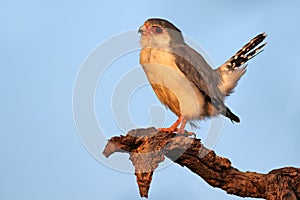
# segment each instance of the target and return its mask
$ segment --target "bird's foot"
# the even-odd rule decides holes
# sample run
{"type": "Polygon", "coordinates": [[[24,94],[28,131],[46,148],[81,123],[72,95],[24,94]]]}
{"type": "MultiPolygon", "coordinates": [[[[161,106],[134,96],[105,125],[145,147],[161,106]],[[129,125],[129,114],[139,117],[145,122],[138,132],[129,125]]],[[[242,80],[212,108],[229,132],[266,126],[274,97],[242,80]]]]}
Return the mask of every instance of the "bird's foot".
{"type": "Polygon", "coordinates": [[[195,139],[196,135],[196,134],[192,132],[189,132],[183,129],[185,128],[181,126],[178,130],[178,134],[188,135],[186,136],[190,137],[188,136],[193,136],[195,139]]]}
{"type": "Polygon", "coordinates": [[[194,136],[192,137],[196,138],[196,134],[192,132],[185,131],[185,134],[189,136],[194,136]]]}
{"type": "Polygon", "coordinates": [[[194,136],[192,137],[196,138],[196,134],[192,132],[189,132],[185,130],[181,131],[181,130],[177,128],[170,127],[168,128],[158,128],[159,131],[162,132],[170,134],[172,133],[176,133],[182,135],[189,136],[187,137],[194,136]]]}
{"type": "Polygon", "coordinates": [[[181,126],[178,130],[178,133],[181,134],[185,134],[187,131],[184,130],[184,127],[181,126]]]}
{"type": "Polygon", "coordinates": [[[178,128],[174,127],[176,128],[172,127],[168,127],[170,128],[159,128],[157,129],[161,132],[168,133],[173,133],[178,131],[178,128]]]}

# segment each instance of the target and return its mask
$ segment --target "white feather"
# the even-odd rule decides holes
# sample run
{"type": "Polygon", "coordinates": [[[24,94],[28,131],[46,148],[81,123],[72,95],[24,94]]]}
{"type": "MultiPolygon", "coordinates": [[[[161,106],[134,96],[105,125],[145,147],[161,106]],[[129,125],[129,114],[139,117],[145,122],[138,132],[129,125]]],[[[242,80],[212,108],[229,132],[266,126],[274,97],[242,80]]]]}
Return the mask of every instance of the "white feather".
{"type": "Polygon", "coordinates": [[[218,68],[218,70],[221,76],[221,81],[218,85],[219,90],[223,93],[222,94],[227,96],[231,94],[236,86],[240,78],[245,74],[246,70],[246,65],[240,68],[235,68],[232,70],[226,69],[228,68],[222,67],[218,68]]]}
{"type": "MultiPolygon", "coordinates": [[[[143,64],[143,68],[146,73],[148,79],[150,83],[154,83],[157,84],[162,85],[170,90],[176,97],[179,103],[182,116],[185,116],[188,120],[197,119],[201,118],[201,114],[203,113],[204,98],[197,88],[186,78],[182,72],[173,68],[169,66],[158,64],[143,64]]],[[[164,94],[169,96],[171,94],[164,94]]]]}

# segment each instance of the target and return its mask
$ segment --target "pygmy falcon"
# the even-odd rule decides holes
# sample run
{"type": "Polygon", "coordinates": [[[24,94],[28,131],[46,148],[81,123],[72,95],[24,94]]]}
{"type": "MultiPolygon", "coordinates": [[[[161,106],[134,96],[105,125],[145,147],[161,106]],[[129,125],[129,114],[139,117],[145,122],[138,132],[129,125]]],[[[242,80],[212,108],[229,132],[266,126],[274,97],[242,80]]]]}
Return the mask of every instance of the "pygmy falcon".
{"type": "Polygon", "coordinates": [[[261,44],[263,40],[267,37],[267,33],[262,33],[253,38],[250,42],[245,45],[233,56],[223,64],[216,69],[212,69],[205,59],[196,51],[185,43],[182,33],[178,28],[167,20],[157,18],[153,18],[148,20],[137,30],[141,35],[140,43],[141,47],[140,58],[140,62],[153,89],[159,100],[174,113],[178,116],[177,120],[170,128],[160,128],[159,130],[165,132],[173,132],[184,133],[186,123],[216,116],[220,114],[225,116],[234,122],[240,122],[239,117],[234,114],[224,103],[225,97],[230,95],[240,79],[246,72],[246,62],[261,52],[266,43],[261,44]]]}

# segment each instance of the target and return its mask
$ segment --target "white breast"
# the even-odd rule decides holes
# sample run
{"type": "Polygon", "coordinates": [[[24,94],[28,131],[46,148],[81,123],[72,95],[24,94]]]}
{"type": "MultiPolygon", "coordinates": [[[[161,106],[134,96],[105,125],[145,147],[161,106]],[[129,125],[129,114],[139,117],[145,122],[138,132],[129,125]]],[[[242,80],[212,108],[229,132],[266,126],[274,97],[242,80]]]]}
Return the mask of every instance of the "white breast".
{"type": "MultiPolygon", "coordinates": [[[[161,64],[144,64],[143,67],[144,71],[145,71],[149,81],[151,83],[162,85],[172,91],[172,92],[176,97],[179,103],[181,115],[185,117],[190,120],[196,119],[200,119],[204,110],[203,108],[204,104],[204,99],[202,95],[193,83],[190,82],[185,76],[177,67],[161,64]]],[[[171,94],[164,94],[169,95],[171,94]]],[[[165,95],[161,94],[159,95],[165,95]]]]}

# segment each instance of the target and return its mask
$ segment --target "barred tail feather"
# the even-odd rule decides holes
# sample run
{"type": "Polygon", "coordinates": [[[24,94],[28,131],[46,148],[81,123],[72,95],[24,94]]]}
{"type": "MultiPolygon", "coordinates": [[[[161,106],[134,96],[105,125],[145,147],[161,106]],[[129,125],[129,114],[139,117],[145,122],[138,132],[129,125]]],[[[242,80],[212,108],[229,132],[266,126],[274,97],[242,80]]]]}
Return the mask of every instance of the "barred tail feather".
{"type": "Polygon", "coordinates": [[[231,94],[236,86],[240,78],[245,74],[247,65],[245,65],[245,63],[263,51],[263,47],[268,43],[265,43],[261,44],[267,36],[267,34],[265,33],[261,33],[255,37],[249,42],[245,45],[233,56],[229,59],[222,65],[218,68],[216,69],[220,74],[222,79],[218,86],[220,91],[225,95],[227,96],[231,94]]]}

